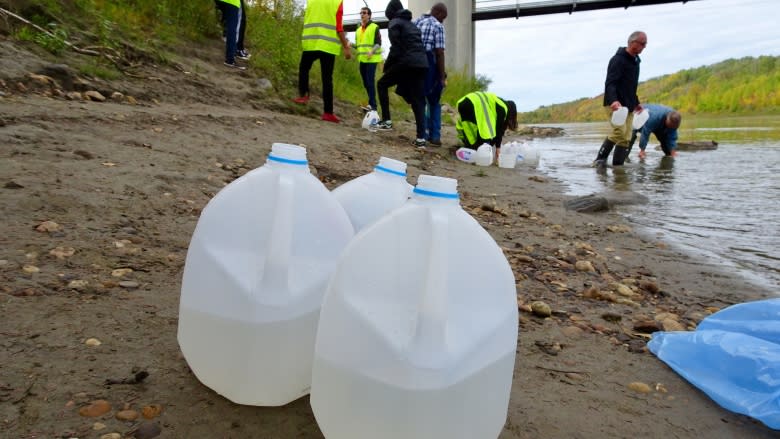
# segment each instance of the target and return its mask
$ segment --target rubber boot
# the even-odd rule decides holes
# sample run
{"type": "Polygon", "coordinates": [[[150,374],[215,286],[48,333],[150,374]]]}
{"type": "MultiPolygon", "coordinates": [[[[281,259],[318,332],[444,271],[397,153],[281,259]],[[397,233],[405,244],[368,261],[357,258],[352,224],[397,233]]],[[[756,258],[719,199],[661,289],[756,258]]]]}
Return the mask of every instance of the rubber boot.
{"type": "Polygon", "coordinates": [[[594,166],[602,167],[606,165],[606,161],[613,148],[615,143],[609,140],[610,139],[605,139],[602,145],[599,150],[598,154],[594,162],[594,166]]]}
{"type": "Polygon", "coordinates": [[[634,144],[637,138],[637,130],[632,130],[632,135],[628,145],[628,150],[626,156],[626,161],[630,161],[630,154],[632,150],[634,144]]]}
{"type": "Polygon", "coordinates": [[[627,158],[629,151],[628,147],[619,146],[615,148],[613,155],[613,166],[622,166],[627,158]]]}

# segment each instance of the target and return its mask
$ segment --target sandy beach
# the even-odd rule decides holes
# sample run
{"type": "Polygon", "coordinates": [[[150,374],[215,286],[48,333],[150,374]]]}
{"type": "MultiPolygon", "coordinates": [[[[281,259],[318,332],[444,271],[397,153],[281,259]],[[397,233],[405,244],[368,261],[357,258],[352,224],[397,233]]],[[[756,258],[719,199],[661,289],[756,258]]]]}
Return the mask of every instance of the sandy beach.
{"type": "Polygon", "coordinates": [[[650,354],[645,346],[652,330],[691,330],[704,317],[731,304],[770,296],[768,292],[697,262],[693,257],[676,251],[658,235],[632,229],[615,211],[588,214],[565,210],[562,184],[532,169],[477,168],[454,159],[454,126],[443,127],[443,147],[418,150],[410,145],[414,132],[411,121],[397,120],[393,131],[373,133],[361,128],[359,108],[336,102],[340,125],[320,121],[321,101],[315,98],[306,108],[264,93],[257,80],[246,74],[225,71],[214,61],[218,45],[174,60],[177,68],[148,66],[138,76],[109,82],[79,76],[6,41],[0,41],[0,189],[3,222],[0,226],[0,432],[2,438],[100,438],[110,433],[139,438],[322,438],[306,396],[280,408],[237,406],[201,384],[190,371],[179,350],[176,335],[181,278],[188,244],[201,210],[222,187],[252,169],[262,166],[274,141],[306,146],[312,171],[329,189],[371,171],[380,155],[405,161],[412,185],[421,173],[458,179],[462,205],[502,247],[516,278],[520,325],[514,379],[506,424],[500,438],[625,438],[652,437],[769,438],[778,435],[759,422],[722,409],[650,354]],[[75,92],[98,91],[105,101],[76,99],[75,92]]]}

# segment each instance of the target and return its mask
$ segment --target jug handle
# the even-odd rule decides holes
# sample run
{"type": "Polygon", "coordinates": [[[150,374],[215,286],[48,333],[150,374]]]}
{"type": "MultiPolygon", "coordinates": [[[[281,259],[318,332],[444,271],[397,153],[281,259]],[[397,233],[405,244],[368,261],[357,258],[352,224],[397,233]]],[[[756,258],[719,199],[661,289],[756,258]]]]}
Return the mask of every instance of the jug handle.
{"type": "Polygon", "coordinates": [[[280,303],[286,300],[289,287],[288,281],[292,242],[293,214],[293,203],[295,192],[295,183],[289,175],[279,174],[277,196],[275,206],[269,207],[274,213],[273,221],[269,233],[267,250],[264,268],[261,273],[262,279],[263,302],[280,303]]]}
{"type": "Polygon", "coordinates": [[[438,209],[432,209],[429,217],[431,229],[427,266],[427,276],[425,280],[418,311],[417,322],[415,334],[411,348],[413,361],[421,366],[434,367],[445,360],[447,348],[446,344],[447,310],[448,247],[447,243],[449,223],[448,215],[438,209]]]}

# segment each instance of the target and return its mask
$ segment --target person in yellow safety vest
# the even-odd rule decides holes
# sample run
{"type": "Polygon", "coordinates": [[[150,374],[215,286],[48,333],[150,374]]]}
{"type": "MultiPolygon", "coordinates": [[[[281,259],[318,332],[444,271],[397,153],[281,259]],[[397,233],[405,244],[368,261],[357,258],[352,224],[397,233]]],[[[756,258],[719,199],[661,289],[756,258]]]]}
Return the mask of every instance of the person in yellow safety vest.
{"type": "Polygon", "coordinates": [[[514,101],[501,99],[493,93],[480,91],[467,94],[457,101],[457,107],[459,116],[456,125],[458,139],[468,148],[475,149],[485,143],[492,145],[497,151],[501,146],[503,136],[507,128],[517,130],[517,110],[514,101]]]}
{"type": "Polygon", "coordinates": [[[362,7],[360,12],[361,26],[356,29],[356,44],[357,56],[359,63],[359,69],[363,83],[368,95],[368,106],[363,108],[366,111],[376,110],[376,90],[375,77],[377,65],[382,61],[381,48],[381,36],[379,26],[375,23],[371,21],[372,12],[370,8],[366,7],[362,7]]]}
{"type": "Polygon", "coordinates": [[[236,64],[236,60],[238,36],[241,20],[241,15],[243,12],[241,8],[241,0],[215,0],[216,5],[221,12],[222,20],[224,26],[225,44],[225,57],[224,66],[240,70],[246,70],[246,67],[236,64]]]}
{"type": "Polygon", "coordinates": [[[329,122],[340,123],[339,118],[333,114],[333,73],[336,56],[340,54],[343,47],[346,60],[351,58],[350,46],[343,29],[343,5],[342,0],[308,0],[305,12],[303,29],[301,38],[303,50],[299,65],[299,96],[293,101],[300,104],[306,104],[309,100],[309,72],[315,60],[319,60],[320,64],[322,83],[322,94],[324,110],[321,119],[329,122]]]}

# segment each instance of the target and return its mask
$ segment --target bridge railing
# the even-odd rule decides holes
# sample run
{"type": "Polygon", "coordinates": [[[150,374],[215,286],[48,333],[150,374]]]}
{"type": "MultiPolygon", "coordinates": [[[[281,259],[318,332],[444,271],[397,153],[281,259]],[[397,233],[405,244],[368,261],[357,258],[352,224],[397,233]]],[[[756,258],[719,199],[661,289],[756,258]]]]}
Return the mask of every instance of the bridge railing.
{"type": "MultiPolygon", "coordinates": [[[[686,3],[693,0],[548,0],[544,1],[502,0],[476,0],[472,12],[472,21],[476,21],[506,18],[518,18],[526,16],[544,15],[560,13],[569,13],[615,8],[624,8],[672,3],[686,3]]],[[[360,22],[359,14],[344,14],[344,29],[349,32],[355,31],[360,22]]],[[[387,28],[388,21],[384,16],[382,11],[377,11],[374,15],[374,21],[383,29],[387,28]]]]}

